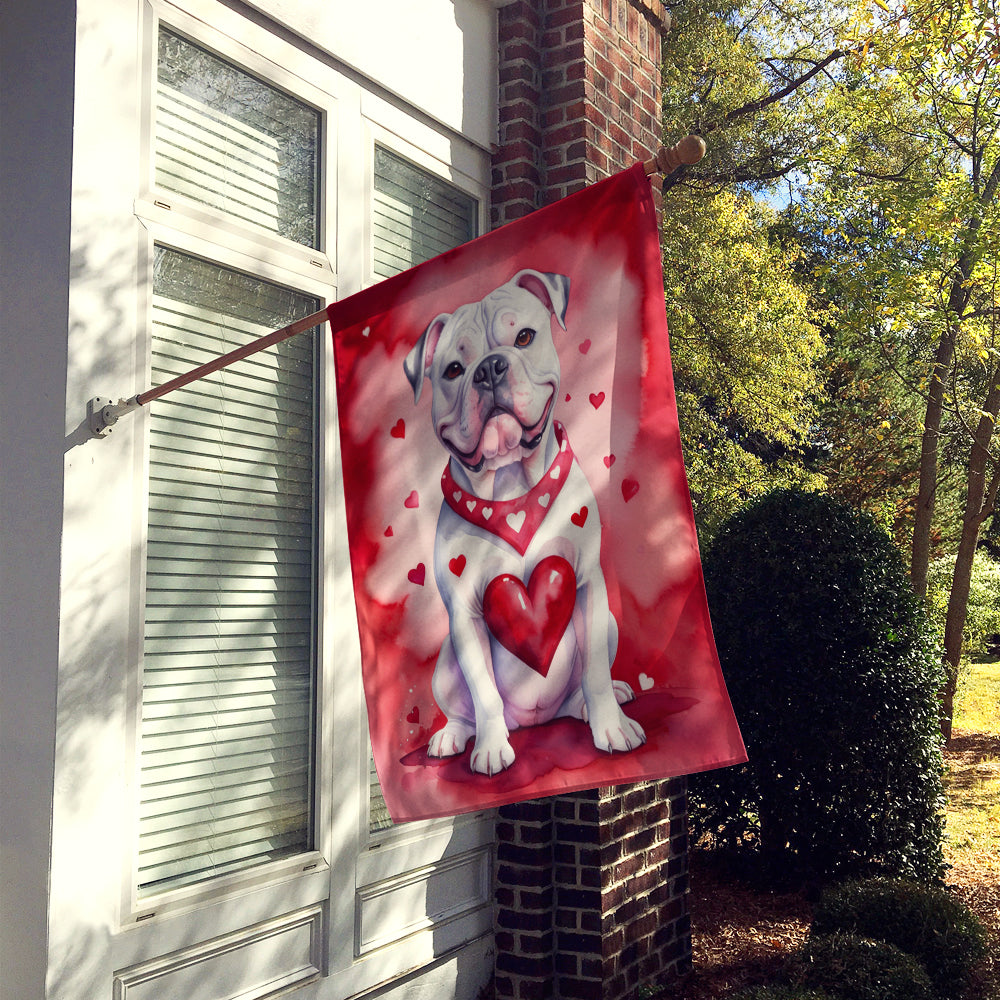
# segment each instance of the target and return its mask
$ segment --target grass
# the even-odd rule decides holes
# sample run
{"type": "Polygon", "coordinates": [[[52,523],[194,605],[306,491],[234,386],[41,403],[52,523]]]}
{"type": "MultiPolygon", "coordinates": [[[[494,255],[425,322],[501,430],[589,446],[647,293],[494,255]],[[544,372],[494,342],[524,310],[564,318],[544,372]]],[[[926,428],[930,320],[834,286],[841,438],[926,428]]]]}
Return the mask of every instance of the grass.
{"type": "Polygon", "coordinates": [[[960,865],[971,860],[981,863],[992,859],[1000,876],[1000,662],[974,664],[963,673],[956,702],[953,736],[948,748],[949,768],[947,779],[947,855],[951,865],[960,865]]]}
{"type": "Polygon", "coordinates": [[[956,702],[955,727],[964,730],[1000,736],[1000,660],[975,663],[961,672],[956,702]]]}
{"type": "Polygon", "coordinates": [[[945,855],[950,867],[946,882],[982,920],[991,934],[993,952],[984,969],[979,994],[986,1000],[1000,1000],[1000,892],[1000,661],[973,663],[961,676],[957,694],[952,738],[945,751],[948,768],[946,780],[947,803],[945,855]]]}

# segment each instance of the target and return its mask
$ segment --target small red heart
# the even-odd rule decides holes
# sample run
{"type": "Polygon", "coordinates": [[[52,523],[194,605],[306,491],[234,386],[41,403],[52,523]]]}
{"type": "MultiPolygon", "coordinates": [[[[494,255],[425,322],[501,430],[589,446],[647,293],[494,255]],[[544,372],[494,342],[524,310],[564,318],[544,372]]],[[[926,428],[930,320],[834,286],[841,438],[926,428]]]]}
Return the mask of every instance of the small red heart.
{"type": "Polygon", "coordinates": [[[392,526],[390,525],[386,528],[384,533],[385,537],[393,537],[394,532],[392,526]]]}
{"type": "Polygon", "coordinates": [[[412,509],[419,507],[419,497],[417,491],[413,489],[404,502],[404,507],[412,509]]]}
{"type": "Polygon", "coordinates": [[[555,652],[572,617],[576,599],[576,578],[571,563],[559,556],[549,556],[537,564],[526,588],[521,580],[509,574],[503,574],[490,581],[484,593],[483,605],[486,624],[497,641],[535,671],[546,677],[555,652]]]}
{"type": "Polygon", "coordinates": [[[424,586],[426,570],[424,563],[419,563],[416,567],[410,570],[407,575],[410,582],[418,586],[424,586]]]}
{"type": "Polygon", "coordinates": [[[401,417],[391,429],[390,433],[393,438],[405,439],[405,425],[404,421],[401,417]]]}
{"type": "Polygon", "coordinates": [[[585,504],[579,511],[571,515],[571,520],[573,524],[579,527],[583,527],[588,517],[589,512],[588,508],[585,504]]]}
{"type": "Polygon", "coordinates": [[[631,478],[625,478],[622,483],[622,492],[625,502],[628,502],[635,496],[639,489],[639,482],[631,478]]]}
{"type": "Polygon", "coordinates": [[[565,400],[567,403],[571,401],[571,396],[568,392],[565,397],[565,400]]]}
{"type": "Polygon", "coordinates": [[[418,706],[414,706],[412,710],[407,714],[406,719],[409,722],[415,724],[419,722],[419,710],[418,706]]]}
{"type": "Polygon", "coordinates": [[[596,410],[601,406],[605,399],[605,394],[603,391],[596,394],[590,394],[589,398],[592,405],[596,410]]]}
{"type": "Polygon", "coordinates": [[[465,569],[467,560],[465,554],[460,554],[459,556],[452,558],[449,562],[449,569],[456,577],[460,577],[465,569]]]}
{"type": "Polygon", "coordinates": [[[616,456],[614,454],[610,454],[607,456],[605,456],[603,460],[606,467],[610,469],[616,460],[616,456]]]}
{"type": "Polygon", "coordinates": [[[579,346],[579,350],[581,354],[586,355],[589,350],[591,346],[591,340],[586,338],[579,346]]]}

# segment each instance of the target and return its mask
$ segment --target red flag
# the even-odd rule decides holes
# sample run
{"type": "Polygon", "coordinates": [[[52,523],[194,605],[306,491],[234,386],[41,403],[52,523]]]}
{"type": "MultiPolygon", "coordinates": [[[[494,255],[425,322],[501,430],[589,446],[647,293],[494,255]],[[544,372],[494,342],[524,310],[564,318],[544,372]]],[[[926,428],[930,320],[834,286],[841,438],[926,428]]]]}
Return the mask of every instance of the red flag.
{"type": "Polygon", "coordinates": [[[715,652],[681,451],[672,384],[656,219],[648,181],[640,165],[331,306],[349,542],[372,746],[387,806],[396,821],[453,814],[556,793],[699,771],[747,759],[715,652]]]}

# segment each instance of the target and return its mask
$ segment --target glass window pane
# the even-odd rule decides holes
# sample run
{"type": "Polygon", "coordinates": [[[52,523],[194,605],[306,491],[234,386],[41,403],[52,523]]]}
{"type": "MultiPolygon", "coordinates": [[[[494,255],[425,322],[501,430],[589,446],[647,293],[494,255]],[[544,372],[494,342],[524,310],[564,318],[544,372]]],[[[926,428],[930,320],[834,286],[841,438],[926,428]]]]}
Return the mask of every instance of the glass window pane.
{"type": "Polygon", "coordinates": [[[377,145],[375,151],[374,244],[374,272],[381,278],[389,277],[472,239],[477,235],[477,201],[461,190],[377,145]]]}
{"type": "Polygon", "coordinates": [[[162,190],[175,192],[245,222],[309,247],[318,247],[319,112],[161,26],[159,40],[154,155],[156,185],[162,190]]]}
{"type": "MultiPolygon", "coordinates": [[[[315,672],[314,609],[316,492],[314,467],[316,330],[290,339],[173,392],[150,405],[149,505],[140,761],[139,889],[143,896],[311,849],[315,672]]],[[[315,298],[158,246],[154,263],[152,383],[157,384],[318,309],[315,298]]]]}

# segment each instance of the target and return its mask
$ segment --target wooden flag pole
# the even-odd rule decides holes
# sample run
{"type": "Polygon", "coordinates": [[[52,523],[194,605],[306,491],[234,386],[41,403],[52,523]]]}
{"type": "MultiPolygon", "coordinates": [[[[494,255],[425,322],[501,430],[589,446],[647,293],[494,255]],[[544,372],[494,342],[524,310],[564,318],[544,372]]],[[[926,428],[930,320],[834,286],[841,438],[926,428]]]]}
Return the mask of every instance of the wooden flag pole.
{"type": "MultiPolygon", "coordinates": [[[[327,309],[324,308],[172,379],[157,387],[151,388],[126,399],[113,400],[96,396],[87,403],[88,421],[92,434],[97,437],[106,437],[119,417],[192,382],[213,373],[282,341],[317,326],[327,319],[327,309]]],[[[692,165],[700,161],[705,154],[706,144],[701,137],[690,134],[671,147],[660,147],[654,158],[642,163],[647,176],[656,173],[668,174],[682,165],[692,165]]]]}
{"type": "Polygon", "coordinates": [[[192,382],[222,369],[234,363],[308,330],[327,320],[328,312],[324,308],[203,364],[156,387],[143,391],[128,399],[119,399],[117,403],[109,399],[95,397],[88,401],[88,420],[92,433],[100,438],[107,435],[119,417],[192,382]]]}

